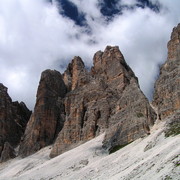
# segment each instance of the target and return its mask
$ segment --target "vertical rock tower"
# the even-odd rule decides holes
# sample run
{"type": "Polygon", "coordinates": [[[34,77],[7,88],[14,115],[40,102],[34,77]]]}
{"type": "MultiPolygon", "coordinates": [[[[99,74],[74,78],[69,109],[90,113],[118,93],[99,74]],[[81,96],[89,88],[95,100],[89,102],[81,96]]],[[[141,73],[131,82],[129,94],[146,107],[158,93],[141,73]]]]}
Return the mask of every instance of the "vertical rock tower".
{"type": "Polygon", "coordinates": [[[27,126],[26,130],[21,143],[20,145],[20,149],[19,154],[23,157],[27,156],[31,154],[48,145],[52,144],[58,133],[62,128],[64,123],[64,110],[63,99],[66,93],[66,87],[63,80],[61,75],[58,71],[52,70],[47,70],[43,72],[42,72],[37,94],[36,104],[34,109],[34,113],[32,114],[27,126]]]}
{"type": "Polygon", "coordinates": [[[168,57],[166,61],[162,66],[160,70],[160,74],[155,84],[155,90],[153,104],[158,110],[158,114],[160,119],[163,119],[170,115],[174,114],[175,113],[179,110],[180,110],[180,24],[178,24],[178,26],[174,28],[171,37],[170,41],[168,43],[168,57]]]}

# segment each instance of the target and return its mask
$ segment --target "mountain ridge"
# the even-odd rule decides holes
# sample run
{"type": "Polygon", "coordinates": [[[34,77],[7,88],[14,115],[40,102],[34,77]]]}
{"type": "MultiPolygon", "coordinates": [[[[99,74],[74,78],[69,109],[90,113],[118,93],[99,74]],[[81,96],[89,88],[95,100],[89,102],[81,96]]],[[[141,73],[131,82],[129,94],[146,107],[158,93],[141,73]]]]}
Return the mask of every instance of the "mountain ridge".
{"type": "MultiPolygon", "coordinates": [[[[107,151],[111,151],[116,147],[126,145],[138,139],[147,137],[151,132],[152,126],[157,122],[162,121],[167,121],[166,128],[163,132],[167,135],[175,127],[178,135],[179,134],[180,114],[180,60],[180,23],[173,30],[168,46],[168,56],[166,61],[161,67],[159,76],[155,84],[155,91],[152,104],[154,109],[151,106],[148,100],[142,92],[139,86],[137,78],[132,70],[126,62],[121,52],[117,46],[107,46],[104,51],[98,51],[93,58],[93,65],[90,71],[87,71],[81,58],[77,56],[71,61],[63,74],[55,70],[46,70],[42,72],[37,94],[36,105],[29,121],[27,123],[27,115],[23,131],[17,141],[14,145],[7,137],[6,140],[1,140],[0,149],[1,159],[4,161],[15,157],[14,148],[20,143],[18,155],[22,157],[26,157],[49,145],[53,144],[49,157],[53,158],[82,144],[104,133],[104,137],[102,141],[102,150],[107,151]],[[8,150],[3,153],[3,148],[8,150]]],[[[11,104],[12,102],[7,93],[7,89],[1,84],[0,92],[6,92],[3,96],[10,106],[17,107],[18,103],[11,104]]],[[[146,150],[153,148],[153,142],[147,145],[146,150]]],[[[17,116],[19,111],[13,107],[13,111],[17,116]]],[[[0,118],[0,123],[4,123],[6,118],[0,118]]],[[[3,102],[0,107],[1,109],[0,113],[3,114],[3,102]]],[[[14,123],[13,118],[9,121],[14,123]]],[[[7,132],[4,136],[9,136],[7,132]]],[[[25,107],[22,103],[19,105],[25,107]]],[[[30,111],[26,109],[27,114],[30,111]]],[[[16,117],[13,113],[12,117],[16,117]]]]}
{"type": "Polygon", "coordinates": [[[99,51],[94,55],[93,62],[93,66],[90,72],[86,70],[83,62],[80,57],[74,57],[62,76],[58,71],[46,70],[42,73],[37,93],[37,98],[34,112],[29,121],[24,135],[20,144],[19,154],[23,157],[27,156],[48,145],[52,144],[54,140],[54,145],[49,157],[54,157],[87,141],[106,131],[103,148],[111,149],[118,145],[123,145],[129,143],[138,138],[149,134],[150,126],[152,126],[155,120],[155,114],[147,99],[139,88],[138,80],[131,68],[127,64],[122,54],[117,46],[107,46],[103,52],[99,51]],[[57,129],[57,124],[62,124],[56,139],[54,134],[57,129]]]}

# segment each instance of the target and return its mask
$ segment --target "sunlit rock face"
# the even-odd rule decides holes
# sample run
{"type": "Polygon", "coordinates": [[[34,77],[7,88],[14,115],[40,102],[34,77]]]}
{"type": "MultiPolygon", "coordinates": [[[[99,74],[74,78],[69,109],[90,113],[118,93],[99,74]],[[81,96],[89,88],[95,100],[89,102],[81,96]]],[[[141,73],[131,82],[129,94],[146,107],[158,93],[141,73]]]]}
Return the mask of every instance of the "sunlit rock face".
{"type": "Polygon", "coordinates": [[[171,115],[177,111],[180,110],[180,24],[178,24],[178,26],[174,28],[171,37],[170,41],[168,43],[168,56],[166,61],[162,66],[160,69],[160,74],[156,82],[155,86],[155,90],[153,102],[154,106],[158,108],[158,114],[160,119],[163,119],[168,116],[171,115]]]}
{"type": "Polygon", "coordinates": [[[69,90],[64,99],[65,112],[66,118],[63,129],[60,132],[56,140],[52,150],[50,156],[54,157],[84,142],[93,138],[106,130],[106,134],[103,147],[108,148],[112,148],[117,145],[126,144],[140,137],[147,135],[149,132],[149,128],[153,123],[155,119],[155,113],[151,108],[146,98],[139,87],[137,78],[125,61],[123,56],[118,47],[107,46],[104,52],[99,51],[94,55],[93,62],[94,65],[89,73],[85,68],[84,64],[79,57],[75,57],[69,65],[64,74],[64,81],[69,90]]]}
{"type": "Polygon", "coordinates": [[[8,94],[7,89],[4,85],[0,83],[0,162],[5,161],[11,158],[15,157],[15,154],[13,153],[14,149],[19,143],[24,132],[31,113],[23,102],[19,103],[20,102],[13,102],[8,94]]]}

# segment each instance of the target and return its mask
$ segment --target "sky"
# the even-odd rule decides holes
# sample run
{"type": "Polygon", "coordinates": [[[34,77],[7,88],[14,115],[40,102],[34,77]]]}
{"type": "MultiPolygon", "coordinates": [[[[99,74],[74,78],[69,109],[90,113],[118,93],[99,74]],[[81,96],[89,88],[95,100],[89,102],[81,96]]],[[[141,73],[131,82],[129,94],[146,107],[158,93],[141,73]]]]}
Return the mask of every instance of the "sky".
{"type": "Polygon", "coordinates": [[[88,67],[92,66],[94,53],[100,50],[104,51],[105,47],[109,45],[113,46],[118,45],[126,60],[135,73],[139,80],[140,87],[146,96],[151,100],[152,98],[154,83],[158,76],[160,65],[167,59],[167,42],[169,41],[172,30],[180,21],[180,0],[0,0],[0,83],[3,83],[8,88],[8,92],[13,101],[24,101],[29,108],[33,110],[36,98],[36,94],[41,72],[46,69],[55,69],[63,73],[66,67],[75,56],[80,56],[88,67]]]}

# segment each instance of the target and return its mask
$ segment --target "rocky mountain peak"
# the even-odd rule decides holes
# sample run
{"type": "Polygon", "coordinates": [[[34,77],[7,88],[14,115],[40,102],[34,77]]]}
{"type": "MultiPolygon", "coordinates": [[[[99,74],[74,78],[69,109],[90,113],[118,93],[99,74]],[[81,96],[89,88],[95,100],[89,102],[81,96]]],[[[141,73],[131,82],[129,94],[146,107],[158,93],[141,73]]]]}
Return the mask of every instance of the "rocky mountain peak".
{"type": "Polygon", "coordinates": [[[100,51],[96,52],[93,59],[94,69],[97,70],[102,69],[106,69],[110,66],[107,66],[113,61],[120,62],[118,63],[123,62],[124,62],[124,58],[121,52],[120,51],[118,46],[107,46],[104,51],[105,52],[100,51]]]}
{"type": "Polygon", "coordinates": [[[79,56],[75,56],[71,62],[68,66],[66,70],[63,75],[63,79],[69,91],[70,91],[82,86],[87,83],[88,79],[88,74],[86,69],[85,68],[84,62],[82,60],[79,56]]]}
{"type": "Polygon", "coordinates": [[[41,100],[39,99],[44,99],[45,97],[49,98],[56,97],[64,97],[66,93],[66,87],[62,79],[62,75],[58,71],[54,70],[46,70],[42,72],[38,89],[37,94],[37,101],[41,100]]]}
{"type": "Polygon", "coordinates": [[[180,23],[178,26],[174,28],[171,37],[170,41],[168,43],[168,57],[166,61],[162,66],[160,70],[160,74],[155,84],[155,89],[153,103],[155,107],[157,107],[160,120],[161,119],[163,119],[168,116],[171,115],[180,109],[180,23]]]}
{"type": "Polygon", "coordinates": [[[34,112],[31,117],[29,121],[24,135],[22,141],[20,145],[20,150],[19,152],[21,156],[25,156],[29,155],[46,146],[50,144],[52,144],[58,133],[62,128],[64,123],[64,113],[63,115],[64,110],[63,99],[66,93],[66,87],[62,78],[62,76],[59,71],[53,70],[44,70],[46,71],[42,72],[40,81],[37,93],[37,97],[36,104],[34,110],[34,112]]]}
{"type": "MultiPolygon", "coordinates": [[[[8,94],[7,89],[4,85],[0,83],[0,161],[5,161],[16,156],[15,149],[20,143],[19,154],[23,157],[30,155],[48,145],[54,144],[50,154],[52,158],[81,144],[105,132],[105,134],[102,147],[112,152],[116,148],[126,145],[133,141],[150,133],[150,128],[154,123],[156,118],[156,114],[150,105],[148,100],[140,89],[137,78],[132,70],[126,62],[118,46],[107,46],[103,52],[101,51],[96,52],[93,59],[93,66],[90,72],[88,72],[81,58],[77,56],[72,59],[63,75],[59,72],[55,70],[46,70],[42,72],[37,92],[36,103],[32,114],[23,102],[13,102],[8,94]]],[[[180,115],[180,24],[174,28],[168,46],[168,56],[167,60],[162,66],[160,70],[160,74],[156,82],[153,104],[157,111],[159,119],[164,119],[168,117],[171,125],[179,127],[180,115]]]]}
{"type": "Polygon", "coordinates": [[[80,68],[76,65],[74,59],[68,67],[68,71],[65,72],[66,79],[70,80],[68,84],[73,84],[73,75],[76,88],[71,88],[71,91],[66,94],[64,100],[66,119],[63,129],[60,132],[56,140],[50,156],[53,157],[66,151],[76,146],[81,143],[91,139],[108,129],[104,142],[104,147],[111,148],[119,144],[125,144],[149,133],[149,126],[153,124],[155,115],[143,93],[140,91],[137,79],[130,67],[126,63],[122,54],[117,46],[113,47],[107,46],[104,52],[98,51],[94,56],[93,61],[94,65],[88,74],[85,69],[80,60],[80,68]],[[140,113],[142,117],[138,117],[140,113]]]}
{"type": "Polygon", "coordinates": [[[6,92],[7,94],[7,87],[5,87],[1,82],[0,85],[0,92],[3,93],[1,92],[6,92]]]}
{"type": "Polygon", "coordinates": [[[5,161],[15,156],[13,152],[15,147],[19,144],[21,138],[24,132],[31,113],[23,102],[19,103],[20,102],[13,102],[8,94],[7,90],[8,90],[1,82],[0,85],[0,133],[0,162],[5,161]]]}
{"type": "Polygon", "coordinates": [[[180,58],[180,24],[178,24],[177,27],[174,27],[172,32],[170,41],[168,43],[168,60],[175,60],[177,57],[180,58]]]}
{"type": "Polygon", "coordinates": [[[97,77],[103,77],[109,85],[113,87],[114,85],[118,87],[117,88],[121,89],[125,87],[130,81],[130,80],[132,77],[136,79],[137,81],[137,79],[134,74],[130,67],[127,64],[118,46],[113,46],[115,47],[109,46],[107,46],[104,51],[105,52],[99,51],[94,55],[93,62],[94,66],[92,68],[92,74],[97,77]]]}
{"type": "MultiPolygon", "coordinates": [[[[93,61],[94,65],[89,73],[80,57],[74,57],[68,66],[63,75],[59,72],[55,70],[46,70],[42,72],[37,92],[37,97],[34,111],[28,123],[24,134],[20,144],[19,153],[22,157],[27,156],[46,146],[51,144],[55,141],[50,157],[54,157],[68,150],[73,148],[82,143],[91,139],[104,132],[106,133],[103,143],[103,148],[111,149],[118,145],[124,145],[138,138],[149,134],[149,128],[154,122],[155,118],[155,114],[149,104],[147,99],[139,88],[137,77],[136,77],[131,69],[127,64],[122,54],[117,46],[113,47],[107,46],[103,52],[99,51],[94,55],[93,61]]],[[[14,154],[11,148],[11,144],[6,144],[6,151],[12,154],[6,157],[9,157],[14,154]]],[[[16,112],[20,112],[18,106],[13,110],[16,112]]]]}

